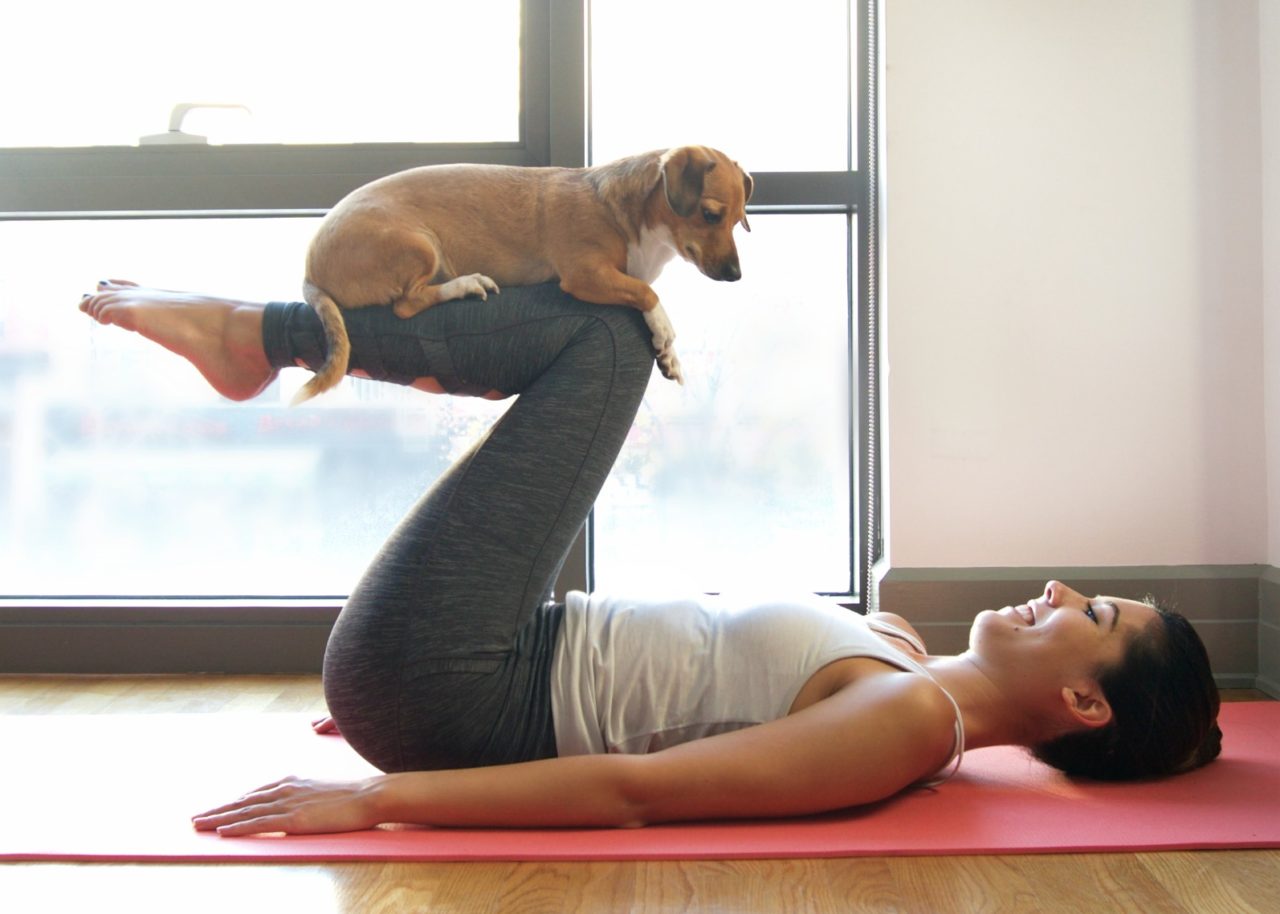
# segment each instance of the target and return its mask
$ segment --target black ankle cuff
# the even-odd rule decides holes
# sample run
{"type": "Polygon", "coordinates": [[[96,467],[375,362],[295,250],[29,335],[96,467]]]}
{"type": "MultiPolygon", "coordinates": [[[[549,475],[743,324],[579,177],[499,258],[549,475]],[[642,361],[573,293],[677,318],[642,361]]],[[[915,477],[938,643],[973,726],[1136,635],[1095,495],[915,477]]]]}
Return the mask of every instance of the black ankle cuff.
{"type": "Polygon", "coordinates": [[[315,370],[323,361],[328,348],[319,319],[312,308],[304,302],[283,303],[271,302],[265,306],[263,324],[263,348],[269,364],[274,368],[296,367],[300,362],[315,370]]]}

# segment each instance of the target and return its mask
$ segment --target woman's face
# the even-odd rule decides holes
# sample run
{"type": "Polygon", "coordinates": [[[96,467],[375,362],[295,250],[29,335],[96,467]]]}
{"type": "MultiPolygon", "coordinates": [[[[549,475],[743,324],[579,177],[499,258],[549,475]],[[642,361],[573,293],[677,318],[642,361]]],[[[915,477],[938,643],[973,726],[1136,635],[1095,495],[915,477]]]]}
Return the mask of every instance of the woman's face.
{"type": "Polygon", "coordinates": [[[1049,581],[1041,595],[1021,605],[985,611],[976,618],[970,632],[970,652],[1000,688],[1017,690],[1027,699],[1061,697],[1063,688],[1085,693],[1100,669],[1120,662],[1129,639],[1142,636],[1146,628],[1157,618],[1156,609],[1142,602],[1102,596],[1088,598],[1056,581],[1049,581]]]}

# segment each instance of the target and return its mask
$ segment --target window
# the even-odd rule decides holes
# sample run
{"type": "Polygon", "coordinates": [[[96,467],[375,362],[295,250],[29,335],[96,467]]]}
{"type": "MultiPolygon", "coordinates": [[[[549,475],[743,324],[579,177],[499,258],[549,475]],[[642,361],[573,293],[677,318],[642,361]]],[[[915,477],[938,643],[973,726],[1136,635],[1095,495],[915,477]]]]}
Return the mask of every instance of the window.
{"type": "Polygon", "coordinates": [[[363,0],[355,10],[348,4],[294,0],[221,0],[217,6],[194,14],[163,0],[123,0],[110,4],[74,0],[70,3],[34,4],[24,8],[20,24],[12,20],[4,56],[0,56],[0,85],[23,88],[0,96],[0,147],[132,146],[142,137],[166,132],[171,108],[177,103],[236,104],[248,110],[203,108],[190,113],[183,129],[218,143],[296,144],[517,142],[519,138],[520,0],[477,0],[409,6],[397,0],[363,0]]]}
{"type": "Polygon", "coordinates": [[[442,398],[352,379],[303,412],[284,405],[303,375],[286,374],[249,405],[220,402],[186,363],[128,334],[98,327],[76,311],[79,295],[106,274],[260,300],[298,297],[304,246],[319,216],[349,189],[402,167],[445,161],[580,165],[689,140],[722,148],[756,175],[750,235],[738,232],[744,280],[715,284],[677,260],[656,283],[674,321],[689,384],[683,390],[656,376],[620,465],[600,499],[590,536],[594,583],[613,588],[647,585],[654,565],[669,567],[664,583],[713,590],[760,571],[771,582],[859,599],[874,538],[874,328],[866,329],[874,280],[868,169],[875,134],[866,132],[869,8],[839,0],[818,0],[766,17],[732,2],[650,3],[641,22],[626,1],[486,0],[486,4],[363,4],[358,13],[328,4],[224,5],[194,26],[180,25],[166,4],[129,0],[108,12],[84,3],[73,42],[48,13],[27,11],[0,66],[9,83],[34,87],[0,102],[0,596],[43,597],[341,596],[414,496],[505,404],[442,398]],[[170,109],[178,103],[237,104],[251,109],[193,108],[181,127],[209,142],[178,146],[138,145],[139,137],[166,131],[170,109]],[[111,44],[146,48],[91,78],[65,61],[92,59],[111,44]],[[350,36],[383,33],[395,20],[404,51],[350,36]],[[443,14],[461,16],[454,42],[437,40],[443,14]],[[681,67],[648,66],[675,41],[681,67]],[[348,52],[338,64],[326,50],[340,39],[348,52]]]}

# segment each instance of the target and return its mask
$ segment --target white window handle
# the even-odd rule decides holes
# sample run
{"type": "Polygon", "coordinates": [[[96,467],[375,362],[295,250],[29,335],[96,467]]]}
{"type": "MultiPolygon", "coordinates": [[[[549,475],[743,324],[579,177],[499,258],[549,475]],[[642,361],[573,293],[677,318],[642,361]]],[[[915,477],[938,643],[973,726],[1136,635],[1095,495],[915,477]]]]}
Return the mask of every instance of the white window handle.
{"type": "Polygon", "coordinates": [[[186,114],[194,109],[214,108],[237,109],[252,113],[247,106],[240,104],[214,103],[179,103],[174,106],[170,115],[168,132],[144,136],[139,139],[139,145],[208,145],[207,137],[183,132],[181,128],[186,114]]]}

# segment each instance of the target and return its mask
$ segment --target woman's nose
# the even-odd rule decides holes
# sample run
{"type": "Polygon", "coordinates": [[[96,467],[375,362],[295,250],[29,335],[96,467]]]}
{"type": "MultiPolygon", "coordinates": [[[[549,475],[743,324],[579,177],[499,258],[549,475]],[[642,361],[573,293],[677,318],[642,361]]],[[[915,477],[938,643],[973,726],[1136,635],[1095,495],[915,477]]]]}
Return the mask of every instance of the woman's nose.
{"type": "Polygon", "coordinates": [[[1044,594],[1044,599],[1051,607],[1056,608],[1069,604],[1079,596],[1075,591],[1058,581],[1054,580],[1046,583],[1044,594]]]}

